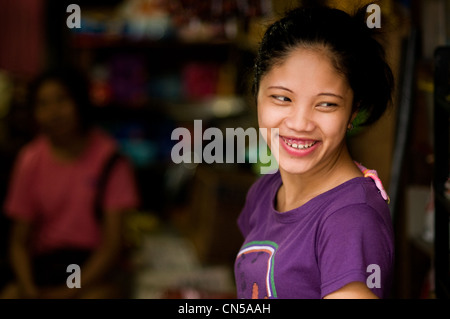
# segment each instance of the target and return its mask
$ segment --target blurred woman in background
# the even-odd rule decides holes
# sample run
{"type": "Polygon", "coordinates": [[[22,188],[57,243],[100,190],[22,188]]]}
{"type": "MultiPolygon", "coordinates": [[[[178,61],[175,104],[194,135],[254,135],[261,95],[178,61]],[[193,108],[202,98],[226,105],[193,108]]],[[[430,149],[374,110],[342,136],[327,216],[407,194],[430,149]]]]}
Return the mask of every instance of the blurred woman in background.
{"type": "Polygon", "coordinates": [[[2,298],[102,298],[123,297],[111,277],[119,262],[122,249],[122,224],[124,212],[139,206],[139,199],[131,165],[124,157],[120,157],[112,167],[103,190],[99,189],[107,165],[118,151],[115,141],[102,130],[93,125],[88,83],[83,75],[73,68],[47,71],[32,83],[29,93],[34,116],[40,132],[32,141],[21,150],[16,161],[4,207],[7,216],[13,221],[9,246],[10,263],[16,279],[3,290],[2,298]],[[81,288],[68,288],[66,281],[71,272],[66,269],[72,263],[81,267],[81,288]],[[100,192],[104,195],[99,200],[100,192]]]}

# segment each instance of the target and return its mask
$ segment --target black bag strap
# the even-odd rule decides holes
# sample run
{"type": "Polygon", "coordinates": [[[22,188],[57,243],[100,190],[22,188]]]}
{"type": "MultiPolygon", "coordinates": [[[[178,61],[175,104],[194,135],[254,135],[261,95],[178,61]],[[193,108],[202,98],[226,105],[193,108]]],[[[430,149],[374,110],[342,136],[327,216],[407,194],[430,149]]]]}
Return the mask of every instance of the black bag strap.
{"type": "Polygon", "coordinates": [[[94,208],[96,217],[98,221],[102,221],[103,211],[103,199],[105,195],[106,187],[111,172],[114,166],[122,156],[119,151],[114,151],[106,161],[101,172],[98,180],[97,185],[96,195],[94,201],[94,208]]]}

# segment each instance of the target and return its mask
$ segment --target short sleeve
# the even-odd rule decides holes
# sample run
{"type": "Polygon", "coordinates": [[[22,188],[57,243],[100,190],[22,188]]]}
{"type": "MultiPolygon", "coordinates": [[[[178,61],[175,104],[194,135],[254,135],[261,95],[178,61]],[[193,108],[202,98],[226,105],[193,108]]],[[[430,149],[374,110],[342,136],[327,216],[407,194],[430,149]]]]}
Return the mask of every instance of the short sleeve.
{"type": "Polygon", "coordinates": [[[237,220],[237,223],[240,230],[243,236],[246,237],[248,233],[250,228],[249,226],[249,222],[250,214],[253,209],[254,202],[253,197],[254,192],[255,194],[255,184],[253,184],[247,193],[246,200],[243,208],[237,220]]]}
{"type": "Polygon", "coordinates": [[[25,149],[19,153],[14,164],[8,187],[7,195],[6,196],[3,207],[5,213],[9,218],[18,219],[26,221],[32,221],[35,216],[36,212],[34,201],[33,186],[33,178],[35,171],[35,158],[25,149]]]}
{"type": "Polygon", "coordinates": [[[252,228],[252,214],[254,211],[257,203],[261,195],[265,188],[265,186],[268,182],[267,177],[268,179],[269,175],[265,175],[258,179],[252,184],[247,193],[246,198],[243,209],[242,209],[237,221],[238,226],[244,238],[246,237],[252,228]]]}
{"type": "Polygon", "coordinates": [[[349,283],[357,281],[367,284],[374,294],[381,298],[385,298],[390,288],[393,263],[393,241],[391,229],[379,212],[365,204],[356,204],[338,210],[327,217],[319,231],[317,246],[317,253],[321,276],[321,298],[341,288],[349,283]]]}
{"type": "Polygon", "coordinates": [[[133,209],[139,207],[140,201],[138,189],[133,168],[129,161],[125,158],[121,158],[114,167],[108,180],[103,204],[106,211],[120,211],[126,209],[133,209]]]}
{"type": "MultiPolygon", "coordinates": [[[[277,189],[281,184],[281,178],[279,172],[276,173],[264,175],[256,180],[252,185],[247,193],[246,200],[243,208],[237,222],[240,230],[245,238],[251,230],[258,222],[258,215],[253,214],[257,208],[261,201],[261,198],[266,198],[271,197],[275,194],[277,189]]],[[[265,207],[270,211],[271,207],[265,207]]]]}

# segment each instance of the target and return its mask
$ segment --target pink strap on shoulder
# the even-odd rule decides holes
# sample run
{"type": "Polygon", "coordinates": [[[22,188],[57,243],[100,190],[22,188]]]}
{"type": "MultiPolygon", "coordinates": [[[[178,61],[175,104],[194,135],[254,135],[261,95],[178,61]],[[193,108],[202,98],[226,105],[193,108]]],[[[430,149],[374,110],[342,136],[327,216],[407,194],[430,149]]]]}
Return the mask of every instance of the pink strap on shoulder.
{"type": "Polygon", "coordinates": [[[388,195],[384,188],[380,179],[377,174],[376,170],[372,170],[368,169],[361,164],[355,161],[354,160],[355,163],[364,175],[364,177],[369,177],[373,179],[383,198],[389,204],[390,200],[388,195]]]}

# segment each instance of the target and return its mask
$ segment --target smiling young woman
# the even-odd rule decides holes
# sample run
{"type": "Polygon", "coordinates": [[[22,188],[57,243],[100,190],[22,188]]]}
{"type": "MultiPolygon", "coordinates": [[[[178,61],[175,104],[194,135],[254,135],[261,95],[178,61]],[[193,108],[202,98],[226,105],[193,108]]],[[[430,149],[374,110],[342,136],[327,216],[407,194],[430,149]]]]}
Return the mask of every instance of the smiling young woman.
{"type": "Polygon", "coordinates": [[[264,36],[256,58],[254,88],[259,127],[279,131],[266,141],[272,150],[277,149],[278,172],[272,175],[265,175],[256,182],[249,191],[246,204],[237,222],[246,240],[234,264],[238,298],[264,297],[295,298],[384,298],[389,296],[394,258],[393,231],[385,192],[375,172],[367,170],[352,159],[346,144],[346,135],[356,117],[364,115],[363,125],[370,125],[379,119],[390,102],[393,85],[393,75],[385,60],[383,48],[375,39],[373,32],[365,24],[365,7],[352,16],[342,11],[326,7],[297,8],[269,27],[264,36]],[[375,275],[368,269],[378,269],[375,275]]]}

